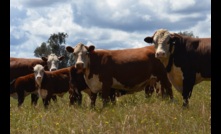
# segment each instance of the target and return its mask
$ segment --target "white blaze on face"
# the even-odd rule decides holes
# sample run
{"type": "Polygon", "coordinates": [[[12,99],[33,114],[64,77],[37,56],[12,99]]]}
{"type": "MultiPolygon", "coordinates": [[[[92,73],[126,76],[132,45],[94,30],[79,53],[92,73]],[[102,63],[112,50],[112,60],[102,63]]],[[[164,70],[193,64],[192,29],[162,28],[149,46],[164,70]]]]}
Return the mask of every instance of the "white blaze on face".
{"type": "Polygon", "coordinates": [[[154,55],[158,58],[167,57],[169,52],[169,44],[168,44],[170,37],[169,38],[170,34],[166,29],[159,29],[154,35],[153,39],[153,43],[154,43],[156,50],[156,54],[154,55]]]}
{"type": "Polygon", "coordinates": [[[38,64],[34,66],[34,70],[35,80],[38,85],[41,86],[41,82],[43,78],[44,72],[44,67],[42,65],[38,64]]]}
{"type": "Polygon", "coordinates": [[[79,44],[78,43],[74,49],[73,56],[74,54],[74,61],[76,61],[75,63],[75,67],[78,69],[82,69],[87,67],[89,61],[88,52],[88,51],[84,45],[85,44],[80,43],[79,44]]]}
{"type": "Polygon", "coordinates": [[[47,64],[50,71],[53,71],[58,69],[59,61],[58,57],[54,54],[50,54],[48,57],[48,59],[47,64]]]}

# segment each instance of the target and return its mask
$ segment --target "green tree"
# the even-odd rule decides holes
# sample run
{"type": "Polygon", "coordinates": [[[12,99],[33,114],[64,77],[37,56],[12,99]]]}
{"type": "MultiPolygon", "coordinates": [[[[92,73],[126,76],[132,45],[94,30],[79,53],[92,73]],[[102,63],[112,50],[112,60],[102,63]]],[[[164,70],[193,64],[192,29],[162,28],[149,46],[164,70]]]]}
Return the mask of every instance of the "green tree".
{"type": "Polygon", "coordinates": [[[34,56],[39,57],[46,56],[50,54],[50,52],[51,54],[50,49],[45,42],[42,42],[41,46],[36,48],[34,51],[34,56]]]}
{"type": "Polygon", "coordinates": [[[37,57],[47,56],[48,55],[52,53],[56,54],[58,56],[64,56],[65,58],[60,62],[59,67],[60,68],[68,67],[67,66],[68,61],[69,57],[69,54],[66,52],[65,47],[64,45],[66,40],[65,40],[68,36],[68,34],[67,33],[59,32],[57,34],[55,33],[51,34],[51,36],[49,37],[47,41],[48,45],[44,42],[40,45],[42,46],[37,47],[34,51],[34,55],[37,57]]]}

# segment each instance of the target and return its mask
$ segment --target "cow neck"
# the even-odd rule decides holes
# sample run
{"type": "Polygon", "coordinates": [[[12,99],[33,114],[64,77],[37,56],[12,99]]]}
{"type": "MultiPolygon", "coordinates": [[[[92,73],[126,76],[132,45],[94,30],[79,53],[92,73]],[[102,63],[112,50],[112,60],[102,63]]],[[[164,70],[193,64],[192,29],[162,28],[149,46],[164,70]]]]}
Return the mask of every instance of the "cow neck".
{"type": "Polygon", "coordinates": [[[172,67],[174,59],[173,61],[174,57],[174,56],[175,55],[171,54],[169,56],[168,64],[167,62],[166,68],[167,72],[170,72],[172,67]]]}
{"type": "MultiPolygon", "coordinates": [[[[174,55],[172,51],[173,51],[173,47],[174,47],[176,46],[172,44],[170,44],[169,49],[169,56],[168,61],[166,67],[167,72],[170,72],[174,61],[174,55]]],[[[174,49],[175,49],[176,48],[174,48],[174,49]]]]}

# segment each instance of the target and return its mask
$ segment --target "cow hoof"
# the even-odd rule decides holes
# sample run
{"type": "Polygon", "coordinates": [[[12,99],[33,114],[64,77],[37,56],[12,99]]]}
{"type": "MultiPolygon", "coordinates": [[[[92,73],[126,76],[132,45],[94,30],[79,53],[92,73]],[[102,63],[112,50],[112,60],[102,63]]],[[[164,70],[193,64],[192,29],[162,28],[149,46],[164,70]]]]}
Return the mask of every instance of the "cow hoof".
{"type": "Polygon", "coordinates": [[[183,107],[182,105],[183,108],[188,108],[189,107],[188,103],[183,103],[183,107]]]}

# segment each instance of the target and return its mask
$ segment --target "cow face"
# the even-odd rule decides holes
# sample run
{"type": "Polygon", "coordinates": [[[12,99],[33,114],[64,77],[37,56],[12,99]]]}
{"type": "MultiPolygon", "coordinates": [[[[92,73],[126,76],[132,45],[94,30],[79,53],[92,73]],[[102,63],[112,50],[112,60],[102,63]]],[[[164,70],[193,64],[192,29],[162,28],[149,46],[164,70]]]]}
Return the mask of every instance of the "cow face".
{"type": "Polygon", "coordinates": [[[51,55],[48,55],[47,59],[46,57],[42,57],[42,60],[47,61],[47,65],[49,69],[49,71],[53,71],[58,69],[59,61],[63,60],[64,58],[64,56],[61,56],[59,57],[54,54],[49,54],[51,55]]]}
{"type": "Polygon", "coordinates": [[[66,47],[66,51],[71,52],[69,53],[73,53],[73,58],[75,65],[76,69],[77,67],[78,72],[81,72],[88,66],[89,62],[89,53],[93,52],[95,48],[93,45],[88,47],[81,43],[78,43],[75,47],[71,48],[73,47],[69,46],[66,47]]]}
{"type": "Polygon", "coordinates": [[[42,65],[38,64],[34,66],[34,71],[35,79],[36,83],[40,86],[44,75],[44,67],[42,65]]]}
{"type": "Polygon", "coordinates": [[[152,37],[147,37],[143,40],[148,43],[153,43],[156,49],[155,57],[158,58],[167,58],[169,55],[170,39],[170,33],[165,29],[160,29],[156,31],[152,37]]]}

